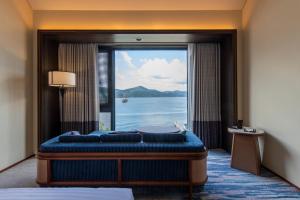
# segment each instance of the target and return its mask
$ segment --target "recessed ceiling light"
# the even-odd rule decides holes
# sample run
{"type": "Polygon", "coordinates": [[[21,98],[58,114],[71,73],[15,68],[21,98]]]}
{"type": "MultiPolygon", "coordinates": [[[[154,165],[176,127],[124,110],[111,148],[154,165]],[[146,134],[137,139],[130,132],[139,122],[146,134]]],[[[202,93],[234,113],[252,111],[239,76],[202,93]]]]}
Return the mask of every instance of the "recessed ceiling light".
{"type": "Polygon", "coordinates": [[[141,40],[142,42],[142,38],[138,36],[136,39],[136,41],[140,42],[141,40]]]}

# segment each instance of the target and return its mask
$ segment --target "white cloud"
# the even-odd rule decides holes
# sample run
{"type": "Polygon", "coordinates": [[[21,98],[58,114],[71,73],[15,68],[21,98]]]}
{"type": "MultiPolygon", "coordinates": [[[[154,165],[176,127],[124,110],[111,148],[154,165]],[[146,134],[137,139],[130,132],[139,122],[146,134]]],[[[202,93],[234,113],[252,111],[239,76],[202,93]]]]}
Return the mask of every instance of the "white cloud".
{"type": "MultiPolygon", "coordinates": [[[[135,68],[130,68],[124,72],[117,73],[116,82],[116,87],[120,89],[124,89],[139,86],[143,86],[152,89],[156,89],[162,91],[186,90],[187,71],[187,67],[185,63],[178,59],[174,59],[170,61],[160,58],[155,58],[151,59],[141,59],[142,65],[135,68]]],[[[124,60],[125,60],[125,56],[122,55],[124,60]]],[[[130,61],[132,64],[132,57],[130,61]]]]}
{"type": "Polygon", "coordinates": [[[120,53],[123,59],[127,64],[130,68],[135,68],[135,66],[132,62],[132,57],[130,57],[126,51],[121,51],[120,53]]]}

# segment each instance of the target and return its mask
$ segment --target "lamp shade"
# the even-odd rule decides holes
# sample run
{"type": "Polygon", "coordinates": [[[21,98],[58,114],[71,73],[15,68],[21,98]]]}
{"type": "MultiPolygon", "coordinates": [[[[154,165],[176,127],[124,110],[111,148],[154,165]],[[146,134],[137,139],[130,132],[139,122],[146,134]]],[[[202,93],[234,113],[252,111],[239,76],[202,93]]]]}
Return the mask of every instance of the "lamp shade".
{"type": "Polygon", "coordinates": [[[51,71],[49,72],[48,73],[48,82],[49,86],[58,87],[66,88],[67,87],[74,87],[76,86],[76,82],[75,73],[70,72],[56,71],[51,71]]]}

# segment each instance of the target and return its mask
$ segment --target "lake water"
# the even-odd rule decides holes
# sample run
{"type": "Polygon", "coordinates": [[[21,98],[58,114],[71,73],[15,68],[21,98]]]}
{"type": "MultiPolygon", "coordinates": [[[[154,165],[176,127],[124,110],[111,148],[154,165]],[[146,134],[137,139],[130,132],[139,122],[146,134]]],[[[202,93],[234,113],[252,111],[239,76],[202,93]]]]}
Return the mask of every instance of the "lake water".
{"type": "Polygon", "coordinates": [[[187,124],[187,97],[156,97],[146,98],[128,98],[128,103],[122,103],[122,98],[116,98],[115,110],[116,116],[116,130],[127,130],[134,129],[138,127],[150,125],[168,125],[172,124],[177,121],[182,124],[187,124]]]}

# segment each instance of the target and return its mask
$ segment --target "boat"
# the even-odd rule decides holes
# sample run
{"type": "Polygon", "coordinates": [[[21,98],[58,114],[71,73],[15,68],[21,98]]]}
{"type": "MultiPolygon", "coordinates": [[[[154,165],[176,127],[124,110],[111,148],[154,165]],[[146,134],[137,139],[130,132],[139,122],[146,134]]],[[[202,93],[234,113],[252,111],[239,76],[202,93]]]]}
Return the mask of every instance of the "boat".
{"type": "Polygon", "coordinates": [[[125,95],[122,100],[122,103],[127,103],[128,101],[128,99],[125,95]]]}

